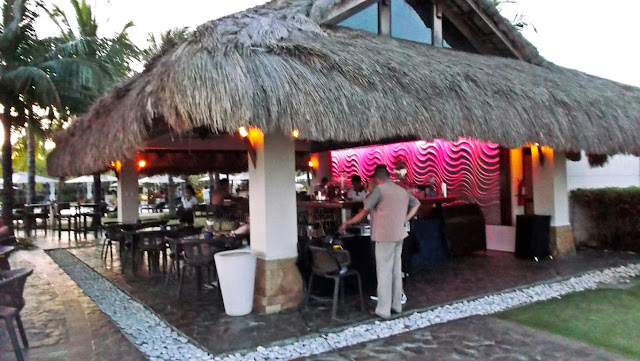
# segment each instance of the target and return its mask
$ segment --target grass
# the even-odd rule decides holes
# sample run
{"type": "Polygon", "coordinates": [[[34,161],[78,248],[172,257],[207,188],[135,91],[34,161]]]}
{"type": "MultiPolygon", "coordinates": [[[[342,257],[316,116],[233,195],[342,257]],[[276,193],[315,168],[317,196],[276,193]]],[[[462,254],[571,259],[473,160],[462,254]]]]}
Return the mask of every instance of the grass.
{"type": "Polygon", "coordinates": [[[627,289],[602,289],[572,294],[566,296],[561,299],[556,299],[514,309],[497,315],[501,319],[512,321],[580,341],[621,354],[634,358],[640,359],[640,279],[627,289]]]}

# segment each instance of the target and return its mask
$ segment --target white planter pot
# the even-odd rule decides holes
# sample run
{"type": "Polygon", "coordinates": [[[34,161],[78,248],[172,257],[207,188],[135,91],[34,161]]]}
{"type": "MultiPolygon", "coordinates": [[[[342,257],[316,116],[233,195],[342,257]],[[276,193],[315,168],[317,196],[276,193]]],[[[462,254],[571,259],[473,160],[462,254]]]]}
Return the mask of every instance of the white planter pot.
{"type": "Polygon", "coordinates": [[[229,316],[241,316],[251,313],[253,304],[254,288],[256,268],[256,255],[247,249],[236,250],[220,252],[215,254],[215,261],[222,293],[225,311],[229,316]]]}

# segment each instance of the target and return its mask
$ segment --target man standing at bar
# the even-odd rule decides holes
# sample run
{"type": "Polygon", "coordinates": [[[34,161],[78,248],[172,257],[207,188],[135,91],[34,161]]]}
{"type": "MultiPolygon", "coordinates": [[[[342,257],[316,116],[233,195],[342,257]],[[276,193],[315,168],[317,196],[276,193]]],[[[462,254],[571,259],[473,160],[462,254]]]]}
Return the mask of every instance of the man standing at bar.
{"type": "Polygon", "coordinates": [[[404,225],[409,220],[417,213],[420,203],[416,198],[403,188],[395,184],[390,178],[390,174],[385,165],[377,165],[372,180],[376,187],[369,197],[365,200],[363,210],[340,226],[343,231],[347,226],[359,223],[371,212],[371,237],[375,244],[378,303],[374,313],[383,318],[388,318],[392,312],[401,313],[402,309],[401,299],[402,293],[402,275],[401,262],[402,244],[407,235],[404,225]]]}

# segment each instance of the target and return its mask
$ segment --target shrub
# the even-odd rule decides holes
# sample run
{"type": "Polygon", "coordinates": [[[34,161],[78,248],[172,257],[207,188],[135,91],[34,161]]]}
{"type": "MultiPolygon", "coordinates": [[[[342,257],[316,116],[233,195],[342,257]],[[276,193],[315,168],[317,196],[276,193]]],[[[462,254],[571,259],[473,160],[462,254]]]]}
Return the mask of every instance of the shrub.
{"type": "Polygon", "coordinates": [[[623,188],[579,189],[570,192],[573,221],[578,213],[583,217],[582,221],[589,224],[582,225],[587,231],[587,244],[597,245],[602,248],[614,250],[640,252],[640,187],[623,188]]]}

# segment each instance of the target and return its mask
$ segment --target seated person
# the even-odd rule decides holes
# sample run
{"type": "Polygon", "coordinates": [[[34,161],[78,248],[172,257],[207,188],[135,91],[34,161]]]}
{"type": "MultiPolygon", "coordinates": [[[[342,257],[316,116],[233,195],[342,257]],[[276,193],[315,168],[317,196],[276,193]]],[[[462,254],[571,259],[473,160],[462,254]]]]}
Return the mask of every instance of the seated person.
{"type": "Polygon", "coordinates": [[[250,220],[249,215],[247,215],[244,222],[237,228],[230,233],[231,236],[241,235],[248,234],[250,231],[250,220]]]}
{"type": "Polygon", "coordinates": [[[181,224],[185,224],[188,226],[193,226],[194,222],[194,211],[198,204],[198,201],[195,195],[195,190],[191,185],[187,185],[185,195],[181,199],[182,204],[178,212],[178,216],[181,224]]]}
{"type": "Polygon", "coordinates": [[[353,175],[351,178],[352,187],[347,193],[347,198],[352,201],[364,201],[367,196],[367,191],[365,188],[361,178],[359,175],[353,175]]]}
{"type": "Polygon", "coordinates": [[[210,199],[212,205],[222,205],[225,199],[231,198],[229,190],[229,183],[228,179],[221,179],[217,187],[211,192],[210,199]]]}
{"type": "Polygon", "coordinates": [[[10,231],[9,227],[5,225],[1,217],[0,219],[0,239],[4,238],[10,235],[10,231]]]}
{"type": "Polygon", "coordinates": [[[327,189],[327,186],[329,182],[329,180],[327,177],[323,177],[320,183],[314,187],[314,193],[317,194],[318,192],[325,193],[327,189]]]}

